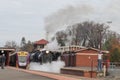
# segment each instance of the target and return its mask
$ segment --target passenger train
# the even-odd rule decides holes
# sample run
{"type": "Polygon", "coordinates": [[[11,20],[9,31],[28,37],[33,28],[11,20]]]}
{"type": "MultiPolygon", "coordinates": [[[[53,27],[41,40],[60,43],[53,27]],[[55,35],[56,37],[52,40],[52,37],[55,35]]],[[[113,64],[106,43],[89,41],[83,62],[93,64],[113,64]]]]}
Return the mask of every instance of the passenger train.
{"type": "Polygon", "coordinates": [[[10,61],[9,65],[12,66],[18,67],[21,68],[28,68],[29,64],[29,53],[25,51],[18,51],[20,52],[16,52],[10,55],[10,61]]]}

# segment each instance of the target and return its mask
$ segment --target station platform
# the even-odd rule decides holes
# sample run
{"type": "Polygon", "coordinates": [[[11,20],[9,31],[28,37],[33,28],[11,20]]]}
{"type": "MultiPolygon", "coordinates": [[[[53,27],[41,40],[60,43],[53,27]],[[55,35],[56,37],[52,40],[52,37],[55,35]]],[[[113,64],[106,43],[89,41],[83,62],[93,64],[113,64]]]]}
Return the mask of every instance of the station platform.
{"type": "Polygon", "coordinates": [[[8,66],[6,67],[4,68],[6,69],[1,69],[0,67],[0,80],[107,80],[109,79],[99,78],[88,78],[77,76],[70,75],[64,74],[60,74],[45,72],[40,71],[28,70],[22,69],[8,66]]]}
{"type": "Polygon", "coordinates": [[[92,71],[90,67],[63,67],[65,68],[61,68],[61,73],[63,74],[67,74],[80,76],[84,77],[95,78],[97,77],[97,70],[96,69],[92,69],[92,71]]]}
{"type": "Polygon", "coordinates": [[[67,76],[62,75],[52,74],[44,72],[29,70],[27,70],[18,68],[10,67],[6,66],[8,67],[5,67],[5,69],[1,69],[0,67],[0,80],[81,80],[80,78],[78,79],[79,78],[74,78],[67,76]]]}

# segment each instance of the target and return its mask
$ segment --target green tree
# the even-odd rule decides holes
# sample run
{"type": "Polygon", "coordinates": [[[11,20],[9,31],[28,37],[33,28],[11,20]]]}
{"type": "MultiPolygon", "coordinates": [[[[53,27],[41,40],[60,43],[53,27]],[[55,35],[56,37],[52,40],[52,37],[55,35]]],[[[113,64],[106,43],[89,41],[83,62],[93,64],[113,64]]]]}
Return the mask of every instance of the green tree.
{"type": "Polygon", "coordinates": [[[65,46],[66,38],[67,36],[65,32],[64,31],[60,31],[56,33],[56,39],[59,45],[61,46],[65,46]]]}
{"type": "Polygon", "coordinates": [[[26,51],[25,48],[26,45],[26,41],[25,37],[22,37],[21,42],[21,49],[22,51],[26,51]]]}
{"type": "Polygon", "coordinates": [[[112,48],[112,38],[109,39],[104,42],[106,43],[104,43],[102,48],[105,50],[106,50],[110,51],[112,48]]]}
{"type": "Polygon", "coordinates": [[[103,47],[104,49],[110,51],[110,60],[113,62],[119,62],[120,60],[120,35],[114,32],[109,32],[107,35],[107,37],[103,47]]]}
{"type": "Polygon", "coordinates": [[[21,47],[22,47],[26,44],[26,40],[25,37],[22,37],[21,42],[21,47]]]}
{"type": "Polygon", "coordinates": [[[118,48],[115,48],[113,51],[113,53],[111,53],[111,58],[109,59],[113,62],[120,62],[120,52],[118,48]]]}

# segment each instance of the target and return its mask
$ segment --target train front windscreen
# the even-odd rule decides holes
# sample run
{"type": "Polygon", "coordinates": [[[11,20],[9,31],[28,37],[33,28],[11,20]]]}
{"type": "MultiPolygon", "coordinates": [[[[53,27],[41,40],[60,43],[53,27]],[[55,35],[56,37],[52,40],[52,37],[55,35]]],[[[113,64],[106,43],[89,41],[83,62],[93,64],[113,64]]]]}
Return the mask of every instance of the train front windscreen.
{"type": "Polygon", "coordinates": [[[19,66],[27,66],[27,59],[28,53],[26,52],[22,52],[18,53],[18,62],[19,66]]]}

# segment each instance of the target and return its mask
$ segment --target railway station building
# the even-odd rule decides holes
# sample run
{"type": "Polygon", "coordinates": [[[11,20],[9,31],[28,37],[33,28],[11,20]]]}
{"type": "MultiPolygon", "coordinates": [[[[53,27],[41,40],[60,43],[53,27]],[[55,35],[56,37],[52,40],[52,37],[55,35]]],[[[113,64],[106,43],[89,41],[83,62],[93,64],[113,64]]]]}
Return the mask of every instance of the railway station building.
{"type": "Polygon", "coordinates": [[[9,55],[15,52],[15,49],[13,48],[8,48],[0,47],[0,55],[5,54],[6,59],[5,64],[7,67],[9,64],[9,59],[10,61],[9,56],[9,55]]]}
{"type": "MultiPolygon", "coordinates": [[[[99,52],[100,50],[99,49],[91,48],[85,48],[87,49],[82,49],[76,53],[76,66],[79,67],[90,67],[91,65],[92,63],[93,65],[93,67],[97,67],[98,63],[98,56],[100,53],[99,52]]],[[[109,51],[107,51],[101,50],[102,58],[103,61],[107,61],[109,58],[109,54],[110,56],[109,51]]]]}
{"type": "Polygon", "coordinates": [[[39,50],[44,49],[44,48],[48,43],[48,41],[44,39],[43,39],[36,41],[34,44],[34,48],[35,50],[39,50]]]}

